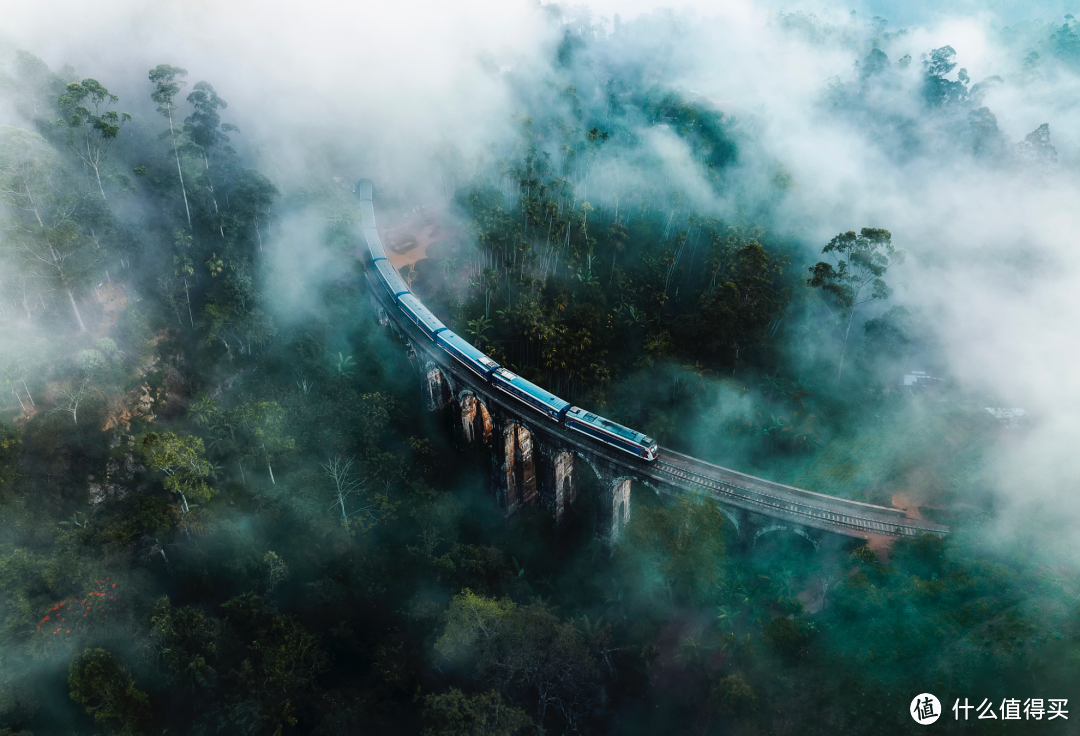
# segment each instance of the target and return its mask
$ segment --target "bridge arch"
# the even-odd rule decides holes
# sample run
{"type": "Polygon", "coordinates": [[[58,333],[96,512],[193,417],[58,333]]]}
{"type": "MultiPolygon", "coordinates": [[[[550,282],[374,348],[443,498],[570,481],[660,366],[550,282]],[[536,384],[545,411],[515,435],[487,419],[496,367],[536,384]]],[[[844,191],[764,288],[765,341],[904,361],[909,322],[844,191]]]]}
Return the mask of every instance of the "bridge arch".
{"type": "Polygon", "coordinates": [[[764,535],[776,532],[785,531],[789,531],[803,538],[811,544],[816,552],[820,550],[820,543],[816,540],[802,527],[795,525],[772,524],[761,528],[756,531],[753,539],[752,546],[756,547],[757,541],[764,535]]]}
{"type": "Polygon", "coordinates": [[[738,515],[723,503],[717,502],[717,505],[721,512],[735,530],[735,535],[736,539],[742,538],[741,522],[738,515]]]}
{"type": "Polygon", "coordinates": [[[580,454],[556,445],[545,445],[541,449],[543,464],[544,479],[540,491],[540,502],[553,516],[557,525],[561,525],[568,511],[577,499],[578,491],[578,480],[575,471],[575,459],[580,454]]]}

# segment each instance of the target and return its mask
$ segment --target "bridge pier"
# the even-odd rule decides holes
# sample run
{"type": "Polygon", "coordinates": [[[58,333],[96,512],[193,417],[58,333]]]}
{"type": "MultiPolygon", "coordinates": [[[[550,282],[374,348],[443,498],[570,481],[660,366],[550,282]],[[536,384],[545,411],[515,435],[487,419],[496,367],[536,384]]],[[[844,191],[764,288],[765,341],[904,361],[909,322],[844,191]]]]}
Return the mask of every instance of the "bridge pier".
{"type": "Polygon", "coordinates": [[[541,455],[543,462],[543,482],[540,489],[540,503],[554,517],[556,528],[561,525],[571,505],[576,501],[578,491],[574,468],[574,452],[546,445],[541,448],[541,455]]]}
{"type": "Polygon", "coordinates": [[[624,526],[630,521],[631,507],[631,479],[626,476],[616,478],[601,478],[601,486],[599,502],[597,506],[597,537],[606,544],[612,545],[617,542],[624,526]]]}
{"type": "MultiPolygon", "coordinates": [[[[506,402],[477,383],[474,377],[436,346],[403,315],[393,299],[385,295],[382,280],[373,268],[364,268],[379,323],[390,327],[406,346],[410,362],[424,381],[428,408],[437,409],[454,404],[455,384],[472,388],[457,395],[455,429],[466,445],[481,441],[492,449],[492,488],[497,502],[508,516],[522,506],[542,503],[560,522],[578,494],[573,464],[578,458],[592,466],[601,485],[596,534],[608,543],[615,542],[630,519],[630,480],[640,481],[661,495],[704,494],[719,502],[740,546],[752,546],[763,535],[784,529],[804,537],[816,548],[852,538],[905,537],[928,533],[944,536],[949,528],[928,521],[907,519],[901,510],[808,493],[799,489],[738,473],[666,449],[649,469],[611,449],[590,449],[590,443],[506,402]],[[537,463],[542,464],[542,485],[537,489],[537,463]],[[522,423],[531,417],[535,423],[531,429],[522,423]],[[491,413],[480,399],[491,401],[491,413]]],[[[371,206],[364,214],[365,228],[375,227],[371,206]]],[[[370,187],[365,198],[370,205],[370,187]]]]}
{"type": "Polygon", "coordinates": [[[464,445],[470,445],[478,441],[484,445],[490,444],[493,427],[493,421],[486,405],[471,392],[465,391],[460,394],[457,400],[460,421],[455,423],[455,429],[464,445]]]}
{"type": "Polygon", "coordinates": [[[440,367],[434,363],[427,363],[424,367],[424,384],[426,404],[429,411],[439,411],[452,401],[452,390],[440,367]]]}
{"type": "Polygon", "coordinates": [[[492,479],[494,495],[497,503],[508,517],[523,506],[535,505],[538,500],[534,455],[534,443],[532,433],[523,425],[515,421],[508,421],[502,429],[500,442],[495,443],[495,450],[492,454],[493,466],[492,479]]]}

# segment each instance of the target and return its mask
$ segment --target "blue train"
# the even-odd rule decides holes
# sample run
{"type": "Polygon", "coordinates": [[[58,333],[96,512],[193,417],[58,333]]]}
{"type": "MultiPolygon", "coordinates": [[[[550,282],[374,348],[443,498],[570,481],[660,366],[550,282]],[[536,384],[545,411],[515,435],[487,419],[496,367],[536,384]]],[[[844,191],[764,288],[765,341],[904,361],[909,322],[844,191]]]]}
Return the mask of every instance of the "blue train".
{"type": "Polygon", "coordinates": [[[614,448],[651,462],[656,459],[659,447],[655,440],[641,433],[575,406],[501,366],[448,328],[413,295],[404,281],[388,261],[376,228],[372,198],[374,189],[371,180],[363,179],[357,183],[356,192],[360,200],[362,234],[366,243],[369,257],[384,287],[409,319],[429,338],[464,366],[497,390],[556,422],[614,448]]]}

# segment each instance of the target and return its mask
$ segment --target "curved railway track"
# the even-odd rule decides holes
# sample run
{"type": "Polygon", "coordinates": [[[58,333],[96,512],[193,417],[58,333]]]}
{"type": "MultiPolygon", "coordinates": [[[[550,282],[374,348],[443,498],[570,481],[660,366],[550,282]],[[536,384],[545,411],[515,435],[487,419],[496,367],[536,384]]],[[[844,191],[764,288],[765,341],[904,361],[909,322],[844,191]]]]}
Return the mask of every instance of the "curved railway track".
{"type": "MultiPolygon", "coordinates": [[[[628,477],[652,486],[657,492],[705,494],[726,505],[799,527],[811,528],[851,537],[885,536],[890,537],[909,537],[925,533],[946,535],[949,527],[921,519],[909,519],[903,510],[834,497],[778,483],[712,464],[662,447],[657,460],[651,463],[614,450],[579,433],[571,431],[510,400],[479,379],[438,346],[409,320],[381,285],[366,258],[361,257],[371,288],[371,294],[399,333],[405,336],[416,352],[422,352],[426,362],[433,363],[491,406],[497,405],[509,414],[520,416],[532,432],[555,436],[563,444],[570,445],[601,459],[628,477]]],[[[371,209],[362,213],[366,227],[374,226],[374,213],[371,209]]]]}

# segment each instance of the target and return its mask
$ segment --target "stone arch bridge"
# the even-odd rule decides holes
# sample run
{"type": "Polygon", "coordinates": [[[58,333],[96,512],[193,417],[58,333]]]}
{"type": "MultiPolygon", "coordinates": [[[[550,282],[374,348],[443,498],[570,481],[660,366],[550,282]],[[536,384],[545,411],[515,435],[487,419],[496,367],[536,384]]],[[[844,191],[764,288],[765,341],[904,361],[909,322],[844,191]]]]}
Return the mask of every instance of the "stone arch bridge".
{"type": "Polygon", "coordinates": [[[382,324],[391,328],[407,344],[413,364],[420,373],[429,410],[451,409],[459,443],[488,445],[492,461],[492,490],[496,503],[508,516],[525,506],[540,505],[552,514],[558,526],[577,497],[575,457],[590,466],[601,484],[601,496],[597,508],[597,536],[609,543],[614,542],[631,515],[630,484],[636,480],[661,495],[698,494],[716,499],[737,533],[737,544],[751,546],[765,533],[788,530],[805,538],[816,548],[828,534],[859,538],[916,536],[923,533],[948,534],[948,528],[925,520],[906,518],[905,511],[825,495],[761,479],[662,448],[655,463],[644,462],[561,426],[498,392],[447,354],[417,328],[394,303],[370,267],[367,271],[369,290],[382,324]]]}

